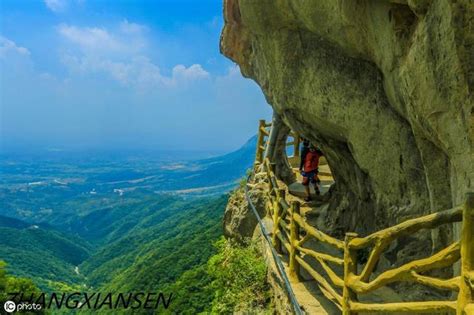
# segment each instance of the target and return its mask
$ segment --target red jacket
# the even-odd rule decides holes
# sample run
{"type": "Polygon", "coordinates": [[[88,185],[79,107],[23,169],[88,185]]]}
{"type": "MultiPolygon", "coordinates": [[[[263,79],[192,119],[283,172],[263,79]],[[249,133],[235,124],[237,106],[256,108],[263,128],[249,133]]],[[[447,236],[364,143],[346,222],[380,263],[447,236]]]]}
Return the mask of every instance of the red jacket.
{"type": "Polygon", "coordinates": [[[303,172],[310,172],[318,169],[319,162],[320,156],[316,151],[311,152],[310,150],[305,156],[303,172]]]}

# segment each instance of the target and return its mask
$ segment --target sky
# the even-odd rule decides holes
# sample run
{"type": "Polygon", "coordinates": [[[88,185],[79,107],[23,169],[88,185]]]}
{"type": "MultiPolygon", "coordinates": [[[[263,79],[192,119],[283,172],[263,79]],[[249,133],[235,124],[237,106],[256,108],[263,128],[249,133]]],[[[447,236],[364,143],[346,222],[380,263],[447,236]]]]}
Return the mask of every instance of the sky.
{"type": "Polygon", "coordinates": [[[251,80],[242,78],[238,66],[219,53],[219,38],[223,25],[222,0],[41,0],[1,0],[0,6],[0,148],[3,152],[20,150],[167,150],[230,151],[238,148],[256,132],[258,119],[271,118],[271,110],[258,86],[251,80]]]}

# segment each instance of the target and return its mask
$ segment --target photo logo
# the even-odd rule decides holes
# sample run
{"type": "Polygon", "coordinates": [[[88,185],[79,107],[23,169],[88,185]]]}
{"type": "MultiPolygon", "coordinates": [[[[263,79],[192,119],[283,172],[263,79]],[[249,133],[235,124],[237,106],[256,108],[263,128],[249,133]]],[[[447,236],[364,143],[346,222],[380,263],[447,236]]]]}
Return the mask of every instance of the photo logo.
{"type": "Polygon", "coordinates": [[[4,310],[9,313],[11,313],[15,311],[16,310],[16,306],[15,302],[11,301],[6,301],[4,304],[4,310]]]}

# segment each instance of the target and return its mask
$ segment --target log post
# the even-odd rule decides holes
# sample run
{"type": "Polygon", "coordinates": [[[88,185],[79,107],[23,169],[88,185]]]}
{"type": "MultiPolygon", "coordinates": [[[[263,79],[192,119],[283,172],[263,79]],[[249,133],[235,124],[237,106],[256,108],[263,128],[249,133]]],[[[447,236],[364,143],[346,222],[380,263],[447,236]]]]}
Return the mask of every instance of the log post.
{"type": "Polygon", "coordinates": [[[343,289],[342,312],[343,315],[353,315],[357,313],[351,312],[350,301],[357,301],[357,296],[355,292],[348,286],[350,276],[357,275],[357,261],[356,250],[350,249],[349,245],[350,241],[358,236],[356,233],[346,233],[344,243],[344,285],[343,289]]]}
{"type": "Polygon", "coordinates": [[[280,188],[277,192],[277,196],[276,196],[274,205],[273,230],[273,243],[274,247],[278,253],[282,253],[282,244],[280,239],[277,235],[277,232],[278,234],[280,229],[279,224],[279,222],[281,217],[282,209],[280,201],[285,198],[285,190],[280,188]]]}
{"type": "Polygon", "coordinates": [[[276,196],[275,199],[273,201],[273,215],[272,222],[273,220],[272,237],[272,244],[275,249],[279,252],[278,250],[278,246],[279,240],[277,235],[278,231],[278,225],[277,225],[279,214],[278,200],[276,196]]]}
{"type": "Polygon", "coordinates": [[[275,178],[275,174],[276,164],[271,162],[267,165],[269,165],[269,170],[268,175],[269,173],[268,179],[269,181],[270,193],[276,196],[277,198],[278,190],[278,186],[275,186],[274,183],[273,179],[275,178]]]}
{"type": "Polygon", "coordinates": [[[270,162],[270,169],[274,176],[276,173],[276,163],[272,162],[270,162]]]}
{"type": "Polygon", "coordinates": [[[474,292],[473,286],[474,282],[473,275],[474,277],[474,196],[474,192],[471,192],[466,195],[466,201],[463,208],[463,217],[461,235],[461,280],[457,303],[457,315],[466,314],[473,314],[474,292]]]}
{"type": "Polygon", "coordinates": [[[280,202],[286,198],[286,190],[283,188],[279,188],[278,191],[278,203],[280,207],[280,217],[284,218],[283,217],[283,211],[281,211],[282,207],[280,202]]]}
{"type": "Polygon", "coordinates": [[[294,219],[293,214],[300,214],[300,203],[297,201],[292,201],[290,209],[290,247],[289,260],[290,276],[295,280],[293,281],[299,282],[300,278],[300,268],[299,264],[296,259],[297,254],[298,256],[298,251],[296,247],[299,241],[300,227],[294,219]]]}
{"type": "Polygon", "coordinates": [[[265,128],[265,120],[259,120],[258,134],[257,139],[257,145],[255,161],[255,170],[263,161],[263,150],[262,148],[264,144],[264,134],[261,130],[265,128]]]}

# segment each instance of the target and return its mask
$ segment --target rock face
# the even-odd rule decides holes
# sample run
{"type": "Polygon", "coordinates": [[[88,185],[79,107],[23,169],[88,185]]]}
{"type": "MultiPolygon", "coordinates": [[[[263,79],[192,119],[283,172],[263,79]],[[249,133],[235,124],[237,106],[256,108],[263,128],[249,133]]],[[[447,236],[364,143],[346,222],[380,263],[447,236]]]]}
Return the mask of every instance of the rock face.
{"type": "MultiPolygon", "coordinates": [[[[249,206],[244,193],[244,189],[240,188],[233,193],[230,197],[224,214],[223,225],[224,235],[227,237],[232,238],[240,242],[244,242],[248,238],[252,238],[258,223],[256,218],[249,206]]],[[[250,190],[249,195],[259,214],[263,218],[265,215],[265,201],[263,191],[265,187],[261,184],[250,190]]]]}
{"type": "MultiPolygon", "coordinates": [[[[225,25],[221,40],[221,52],[239,64],[242,74],[255,80],[260,86],[278,118],[295,131],[321,146],[333,171],[336,183],[331,196],[331,216],[328,221],[332,228],[356,231],[363,235],[412,217],[446,209],[463,202],[466,192],[474,190],[473,126],[474,48],[474,2],[470,0],[407,0],[314,1],[272,0],[225,0],[225,25]]],[[[433,246],[444,243],[451,238],[449,229],[433,236],[433,246]]]]}
{"type": "Polygon", "coordinates": [[[289,163],[287,153],[287,149],[286,142],[287,144],[287,139],[291,130],[277,113],[274,113],[272,121],[272,126],[270,134],[268,139],[266,151],[264,154],[264,158],[269,158],[269,160],[275,163],[275,171],[279,178],[287,184],[291,184],[295,181],[296,177],[289,163]]]}

